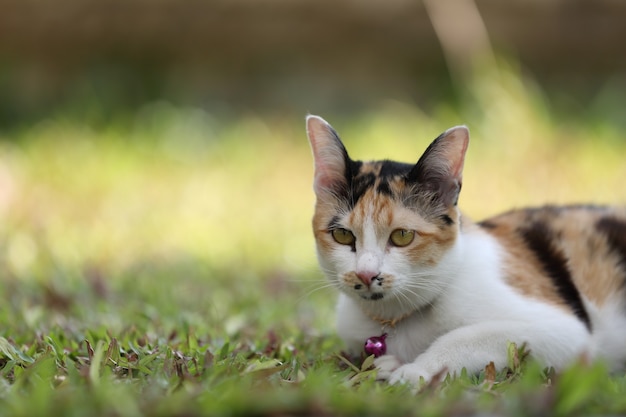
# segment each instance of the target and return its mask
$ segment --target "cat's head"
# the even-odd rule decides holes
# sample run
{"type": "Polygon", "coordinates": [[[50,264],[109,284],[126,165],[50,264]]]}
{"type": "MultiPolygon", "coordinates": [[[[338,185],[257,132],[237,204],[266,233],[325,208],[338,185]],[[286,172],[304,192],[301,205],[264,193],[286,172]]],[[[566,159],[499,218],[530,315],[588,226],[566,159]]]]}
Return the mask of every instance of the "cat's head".
{"type": "Polygon", "coordinates": [[[317,197],[313,225],[320,265],[328,277],[341,291],[359,302],[368,313],[382,319],[392,319],[430,304],[445,287],[445,275],[453,260],[460,224],[460,214],[456,204],[461,189],[463,162],[469,139],[468,129],[463,126],[451,128],[435,139],[416,163],[408,164],[385,160],[366,162],[352,160],[334,129],[319,116],[307,116],[307,132],[315,160],[314,190],[317,197]]]}

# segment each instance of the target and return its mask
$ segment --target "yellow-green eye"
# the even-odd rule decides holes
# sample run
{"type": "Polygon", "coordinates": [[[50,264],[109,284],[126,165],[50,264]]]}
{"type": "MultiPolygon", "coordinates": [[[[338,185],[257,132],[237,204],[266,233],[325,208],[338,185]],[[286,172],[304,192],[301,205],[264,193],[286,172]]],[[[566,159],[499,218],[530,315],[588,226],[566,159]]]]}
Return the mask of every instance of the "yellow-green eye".
{"type": "Polygon", "coordinates": [[[398,247],[404,247],[408,245],[413,241],[415,233],[413,230],[397,229],[392,232],[390,236],[390,240],[392,244],[398,247]]]}
{"type": "Polygon", "coordinates": [[[340,244],[345,245],[352,245],[355,241],[355,237],[351,231],[342,228],[332,229],[331,233],[335,241],[340,244]]]}

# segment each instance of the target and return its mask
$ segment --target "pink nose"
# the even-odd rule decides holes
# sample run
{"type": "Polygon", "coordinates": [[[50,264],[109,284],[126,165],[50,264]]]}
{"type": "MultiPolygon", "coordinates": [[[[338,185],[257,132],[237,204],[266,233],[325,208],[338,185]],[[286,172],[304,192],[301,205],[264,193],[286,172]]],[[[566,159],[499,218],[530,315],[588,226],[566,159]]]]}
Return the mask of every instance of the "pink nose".
{"type": "Polygon", "coordinates": [[[362,271],[357,271],[356,274],[360,281],[362,282],[369,287],[371,284],[372,279],[376,278],[379,274],[379,272],[375,271],[366,270],[362,271]]]}

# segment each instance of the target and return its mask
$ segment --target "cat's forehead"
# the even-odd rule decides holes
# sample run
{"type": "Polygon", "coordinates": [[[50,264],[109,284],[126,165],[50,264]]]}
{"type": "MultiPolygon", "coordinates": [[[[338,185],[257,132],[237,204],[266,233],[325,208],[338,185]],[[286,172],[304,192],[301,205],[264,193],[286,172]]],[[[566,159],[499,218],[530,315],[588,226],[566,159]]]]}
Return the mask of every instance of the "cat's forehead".
{"type": "Polygon", "coordinates": [[[398,198],[404,189],[406,176],[410,171],[413,165],[387,160],[381,161],[372,161],[362,162],[358,164],[358,169],[353,175],[351,182],[352,201],[356,203],[368,192],[372,190],[376,193],[384,195],[391,198],[398,198]]]}
{"type": "Polygon", "coordinates": [[[402,178],[406,176],[414,166],[414,164],[405,163],[389,160],[378,160],[374,161],[360,161],[357,175],[365,175],[372,174],[379,178],[387,179],[402,178]]]}
{"type": "Polygon", "coordinates": [[[406,176],[411,169],[412,165],[386,160],[374,161],[360,162],[358,169],[353,175],[350,200],[353,204],[348,216],[348,223],[354,226],[362,224],[368,219],[380,227],[388,227],[400,220],[404,220],[404,223],[411,223],[408,218],[414,218],[419,217],[414,210],[410,210],[404,205],[407,192],[406,176]]]}
{"type": "Polygon", "coordinates": [[[386,234],[389,228],[400,227],[418,230],[424,230],[430,228],[429,223],[417,212],[408,208],[400,201],[386,194],[377,192],[374,186],[366,191],[363,196],[355,206],[353,210],[346,214],[346,224],[357,229],[362,228],[365,224],[369,224],[376,230],[378,234],[386,234]]]}

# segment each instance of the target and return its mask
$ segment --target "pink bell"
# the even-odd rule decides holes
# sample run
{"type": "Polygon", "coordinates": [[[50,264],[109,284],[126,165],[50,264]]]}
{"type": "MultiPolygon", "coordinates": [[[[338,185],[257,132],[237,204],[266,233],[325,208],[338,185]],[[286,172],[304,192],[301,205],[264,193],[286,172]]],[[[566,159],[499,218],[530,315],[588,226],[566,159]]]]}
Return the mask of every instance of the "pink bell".
{"type": "Polygon", "coordinates": [[[364,350],[367,355],[374,355],[375,357],[379,357],[385,354],[387,349],[385,340],[387,336],[387,333],[385,333],[380,336],[374,336],[367,339],[364,345],[364,350]]]}

